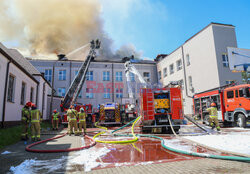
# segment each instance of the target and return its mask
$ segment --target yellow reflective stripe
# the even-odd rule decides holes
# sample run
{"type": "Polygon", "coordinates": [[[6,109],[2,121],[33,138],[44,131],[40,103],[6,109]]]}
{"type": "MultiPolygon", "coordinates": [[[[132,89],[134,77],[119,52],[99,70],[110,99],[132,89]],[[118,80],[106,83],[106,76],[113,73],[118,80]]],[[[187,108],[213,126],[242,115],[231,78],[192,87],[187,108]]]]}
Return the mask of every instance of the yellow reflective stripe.
{"type": "Polygon", "coordinates": [[[70,120],[76,120],[76,118],[70,118],[70,120]]]}
{"type": "Polygon", "coordinates": [[[78,121],[87,121],[85,119],[81,119],[78,121]]]}
{"type": "Polygon", "coordinates": [[[38,120],[33,120],[30,122],[41,122],[38,120]]]}
{"type": "Polygon", "coordinates": [[[210,117],[214,118],[218,116],[210,116],[210,117]]]}

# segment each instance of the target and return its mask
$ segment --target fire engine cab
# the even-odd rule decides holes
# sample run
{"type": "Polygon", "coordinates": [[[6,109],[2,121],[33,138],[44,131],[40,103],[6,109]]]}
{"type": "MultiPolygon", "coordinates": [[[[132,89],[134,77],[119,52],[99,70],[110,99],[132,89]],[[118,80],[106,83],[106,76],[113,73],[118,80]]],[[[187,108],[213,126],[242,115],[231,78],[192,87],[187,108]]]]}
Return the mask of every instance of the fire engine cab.
{"type": "Polygon", "coordinates": [[[194,103],[194,113],[200,117],[203,122],[203,123],[208,124],[209,113],[205,110],[209,107],[211,102],[217,103],[216,104],[218,111],[218,120],[226,125],[228,124],[232,125],[236,125],[240,127],[246,127],[246,123],[250,120],[250,84],[243,84],[241,85],[236,85],[228,87],[222,87],[217,89],[213,89],[208,91],[196,94],[195,93],[193,101],[194,103]]]}

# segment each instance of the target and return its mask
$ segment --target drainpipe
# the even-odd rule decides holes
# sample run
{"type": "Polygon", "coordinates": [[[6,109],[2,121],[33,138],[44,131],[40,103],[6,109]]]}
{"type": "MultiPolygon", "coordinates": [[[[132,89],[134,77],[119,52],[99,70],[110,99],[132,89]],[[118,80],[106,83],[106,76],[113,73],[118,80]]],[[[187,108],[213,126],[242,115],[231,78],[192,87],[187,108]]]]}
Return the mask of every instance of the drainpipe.
{"type": "Polygon", "coordinates": [[[45,83],[47,82],[43,82],[43,91],[42,95],[43,93],[42,100],[42,115],[43,117],[44,109],[44,103],[45,89],[45,83]]]}
{"type": "Polygon", "coordinates": [[[3,100],[2,117],[1,127],[3,128],[4,127],[5,115],[6,102],[7,88],[8,79],[9,73],[9,66],[11,62],[10,60],[7,64],[6,73],[5,84],[4,95],[3,100]]]}
{"type": "Polygon", "coordinates": [[[38,91],[39,85],[41,83],[37,84],[36,91],[36,104],[38,108],[38,93],[39,89],[38,91]]]}
{"type": "Polygon", "coordinates": [[[193,97],[188,95],[187,83],[186,70],[185,66],[184,53],[183,46],[181,46],[182,52],[183,66],[184,78],[185,82],[185,86],[186,96],[190,98],[194,98],[193,97]]]}

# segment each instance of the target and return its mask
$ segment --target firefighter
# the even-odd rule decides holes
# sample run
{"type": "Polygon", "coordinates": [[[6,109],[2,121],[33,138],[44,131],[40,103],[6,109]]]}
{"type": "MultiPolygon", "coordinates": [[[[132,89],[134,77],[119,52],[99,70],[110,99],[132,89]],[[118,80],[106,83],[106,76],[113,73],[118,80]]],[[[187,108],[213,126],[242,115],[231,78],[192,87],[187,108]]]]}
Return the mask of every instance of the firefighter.
{"type": "Polygon", "coordinates": [[[56,109],[53,111],[52,118],[52,124],[53,130],[58,130],[58,129],[59,117],[58,119],[59,115],[59,111],[58,113],[56,109]]]}
{"type": "Polygon", "coordinates": [[[36,141],[35,140],[39,141],[41,140],[40,137],[40,128],[41,116],[41,112],[37,108],[35,104],[32,104],[31,111],[30,110],[31,125],[32,141],[36,141]]]}
{"type": "Polygon", "coordinates": [[[31,102],[27,102],[23,108],[22,109],[22,119],[21,117],[22,123],[22,130],[21,139],[23,140],[27,140],[28,138],[28,130],[30,118],[30,106],[31,102]]]}
{"type": "Polygon", "coordinates": [[[85,109],[81,107],[80,110],[79,114],[78,112],[79,124],[79,129],[78,133],[81,134],[82,134],[82,127],[84,127],[84,135],[86,135],[86,114],[84,110],[85,109]]]}
{"type": "Polygon", "coordinates": [[[78,130],[77,125],[77,112],[74,108],[73,105],[71,105],[67,112],[68,121],[69,127],[69,134],[70,136],[73,132],[73,127],[74,129],[74,134],[77,135],[78,135],[77,130],[78,130]]]}
{"type": "Polygon", "coordinates": [[[220,131],[220,128],[218,120],[218,115],[216,105],[215,103],[211,103],[211,107],[206,109],[209,113],[210,117],[209,118],[209,123],[213,130],[216,126],[217,131],[220,131]]]}

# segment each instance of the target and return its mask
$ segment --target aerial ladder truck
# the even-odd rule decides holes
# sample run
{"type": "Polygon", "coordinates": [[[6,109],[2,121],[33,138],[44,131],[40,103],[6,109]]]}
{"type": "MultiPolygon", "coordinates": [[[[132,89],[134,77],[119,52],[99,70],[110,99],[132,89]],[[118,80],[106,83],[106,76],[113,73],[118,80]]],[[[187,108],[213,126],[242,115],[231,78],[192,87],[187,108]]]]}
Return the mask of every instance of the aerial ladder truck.
{"type": "Polygon", "coordinates": [[[138,78],[142,86],[140,92],[138,112],[142,117],[142,132],[152,132],[159,133],[168,131],[172,131],[171,126],[172,126],[175,132],[179,132],[180,126],[183,122],[183,114],[182,103],[181,88],[177,87],[151,88],[144,79],[139,72],[132,63],[137,61],[132,58],[124,58],[125,64],[124,63],[125,68],[125,72],[128,83],[129,97],[133,99],[133,101],[131,104],[130,109],[134,109],[135,103],[137,103],[132,91],[130,83],[130,77],[129,73],[135,74],[138,78]]]}
{"type": "MultiPolygon", "coordinates": [[[[61,102],[61,104],[60,106],[62,111],[66,111],[70,106],[75,104],[79,95],[83,85],[86,79],[86,75],[91,62],[96,56],[96,49],[99,49],[100,47],[100,41],[98,40],[94,41],[93,39],[90,43],[90,49],[89,54],[88,54],[86,59],[81,66],[78,73],[75,77],[70,86],[65,96],[61,102]]],[[[67,122],[66,117],[64,117],[64,123],[66,120],[67,122]]],[[[87,118],[87,123],[89,119],[91,122],[91,119],[87,118]]]]}

